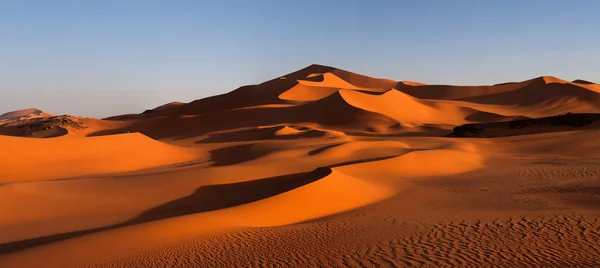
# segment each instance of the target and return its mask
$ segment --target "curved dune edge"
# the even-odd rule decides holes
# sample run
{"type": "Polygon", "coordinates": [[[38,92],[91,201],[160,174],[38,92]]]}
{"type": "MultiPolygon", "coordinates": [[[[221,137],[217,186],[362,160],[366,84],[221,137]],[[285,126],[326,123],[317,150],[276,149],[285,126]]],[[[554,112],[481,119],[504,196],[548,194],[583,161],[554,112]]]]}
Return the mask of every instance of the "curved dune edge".
{"type": "Polygon", "coordinates": [[[129,252],[175,241],[187,236],[200,235],[204,233],[225,231],[251,227],[279,226],[296,223],[342,212],[373,203],[392,196],[396,191],[389,188],[372,184],[344,174],[333,169],[320,169],[309,176],[317,175],[327,170],[330,174],[316,181],[287,192],[265,199],[236,207],[210,212],[189,215],[131,226],[62,241],[25,250],[0,257],[0,266],[15,267],[21,266],[28,267],[42,266],[47,267],[48,263],[44,260],[52,259],[54,267],[69,267],[101,262],[122,256],[123,252],[129,252]]]}
{"type": "Polygon", "coordinates": [[[315,101],[329,96],[342,89],[347,90],[365,91],[372,92],[381,93],[385,92],[388,88],[379,88],[361,87],[353,85],[332,73],[326,73],[322,74],[314,74],[304,79],[297,79],[298,84],[287,90],[278,96],[279,99],[293,101],[315,101]]]}
{"type": "Polygon", "coordinates": [[[307,180],[314,181],[297,188],[268,198],[238,206],[214,211],[171,218],[112,230],[36,247],[0,257],[0,265],[11,267],[15,265],[43,265],[45,259],[52,257],[58,267],[89,264],[108,261],[123,256],[124,252],[141,251],[189,237],[214,232],[220,232],[255,227],[282,226],[324,217],[371,204],[390,197],[398,193],[403,187],[397,185],[404,184],[403,177],[445,175],[471,171],[483,167],[482,160],[476,147],[470,144],[453,144],[442,149],[417,151],[389,159],[350,165],[334,168],[320,168],[308,174],[307,180]],[[381,183],[381,179],[395,182],[388,185],[381,183]],[[436,163],[436,169],[422,163],[436,163]],[[317,176],[316,180],[308,178],[317,176]],[[378,178],[382,174],[389,175],[378,178]]]}
{"type": "Polygon", "coordinates": [[[342,98],[350,105],[372,112],[385,115],[396,120],[406,126],[417,126],[428,123],[431,124],[455,124],[466,121],[463,118],[474,111],[462,107],[450,104],[439,104],[428,101],[418,99],[395,89],[392,89],[381,95],[371,95],[353,91],[346,90],[340,91],[342,98]]]}
{"type": "Polygon", "coordinates": [[[339,90],[339,88],[330,87],[322,86],[315,86],[307,85],[300,83],[298,85],[294,86],[288,90],[279,95],[278,98],[282,100],[297,101],[313,101],[321,99],[333,94],[339,90]]]}
{"type": "Polygon", "coordinates": [[[328,72],[323,74],[309,77],[302,79],[297,79],[298,83],[303,85],[310,86],[322,87],[341,88],[357,88],[351,84],[337,76],[333,74],[328,72]]]}
{"type": "Polygon", "coordinates": [[[151,139],[138,133],[84,138],[68,138],[36,139],[4,136],[0,136],[0,143],[2,147],[0,154],[0,183],[56,179],[87,175],[133,171],[148,168],[190,161],[198,158],[199,154],[191,150],[170,145],[151,139]]]}
{"type": "Polygon", "coordinates": [[[338,168],[340,172],[354,176],[364,178],[378,178],[382,179],[404,177],[422,177],[447,175],[463,173],[479,169],[484,167],[484,157],[479,153],[478,148],[471,144],[454,144],[445,148],[430,150],[420,150],[409,152],[400,156],[378,161],[369,162],[357,165],[342,166],[338,168]]]}
{"type": "Polygon", "coordinates": [[[387,198],[395,194],[396,190],[368,182],[345,174],[335,169],[329,169],[330,174],[314,182],[282,194],[255,202],[219,211],[218,216],[229,220],[235,225],[250,227],[262,227],[286,225],[314,219],[342,212],[367,205],[387,198]]]}
{"type": "Polygon", "coordinates": [[[339,90],[333,94],[322,99],[297,106],[292,110],[295,117],[293,121],[298,122],[312,122],[329,129],[338,130],[338,128],[349,130],[361,130],[370,129],[376,132],[385,132],[391,126],[399,122],[383,114],[378,113],[365,110],[360,107],[352,106],[344,97],[342,92],[354,92],[351,90],[339,90]]]}

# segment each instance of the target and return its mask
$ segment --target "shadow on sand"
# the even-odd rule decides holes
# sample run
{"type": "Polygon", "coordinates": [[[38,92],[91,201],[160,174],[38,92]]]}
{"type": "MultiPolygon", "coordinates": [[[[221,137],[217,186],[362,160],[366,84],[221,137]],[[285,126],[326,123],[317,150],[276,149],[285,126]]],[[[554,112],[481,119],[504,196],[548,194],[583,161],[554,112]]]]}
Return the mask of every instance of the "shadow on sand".
{"type": "Polygon", "coordinates": [[[0,255],[15,252],[33,247],[60,241],[81,236],[137,224],[192,214],[212,211],[223,209],[257,201],[277,195],[316,181],[330,174],[332,169],[326,168],[318,168],[313,171],[273,177],[245,182],[203,186],[197,189],[193,194],[164,204],[153,208],[128,221],[112,225],[96,228],[52,235],[28,239],[0,244],[0,255]]]}
{"type": "MultiPolygon", "coordinates": [[[[112,225],[101,227],[33,238],[0,244],[0,255],[12,253],[30,248],[86,235],[133,225],[160,220],[181,216],[218,210],[237,206],[261,200],[287,192],[322,179],[332,172],[331,168],[348,165],[388,159],[400,156],[399,155],[381,157],[350,161],[317,168],[312,171],[278,176],[238,183],[209,185],[200,187],[191,195],[171,201],[148,210],[130,220],[112,225]]],[[[236,146],[240,148],[245,148],[254,144],[236,146]]],[[[221,166],[229,162],[220,162],[221,166]]]]}

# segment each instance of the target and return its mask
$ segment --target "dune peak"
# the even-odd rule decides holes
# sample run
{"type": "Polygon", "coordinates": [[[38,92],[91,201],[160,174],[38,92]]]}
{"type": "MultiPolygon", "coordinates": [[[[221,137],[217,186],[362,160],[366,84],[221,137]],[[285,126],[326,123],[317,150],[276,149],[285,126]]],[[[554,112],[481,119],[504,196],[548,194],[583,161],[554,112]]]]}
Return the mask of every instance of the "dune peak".
{"type": "Polygon", "coordinates": [[[542,76],[538,78],[536,78],[543,81],[547,84],[555,83],[564,84],[568,83],[568,82],[562,79],[552,76],[542,76]]]}

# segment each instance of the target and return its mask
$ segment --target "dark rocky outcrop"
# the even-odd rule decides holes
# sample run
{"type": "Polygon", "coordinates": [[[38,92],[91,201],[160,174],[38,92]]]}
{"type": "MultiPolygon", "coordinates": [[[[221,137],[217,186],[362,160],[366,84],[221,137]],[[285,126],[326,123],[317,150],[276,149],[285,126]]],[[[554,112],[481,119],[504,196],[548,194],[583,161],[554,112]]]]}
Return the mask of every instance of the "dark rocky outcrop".
{"type": "Polygon", "coordinates": [[[31,136],[48,137],[64,135],[68,131],[65,129],[84,129],[88,127],[76,117],[65,115],[59,115],[61,116],[56,116],[40,118],[26,119],[8,122],[0,125],[0,129],[2,134],[14,136],[31,136]],[[47,133],[49,134],[42,134],[47,133]]]}
{"type": "Polygon", "coordinates": [[[576,128],[588,125],[596,121],[600,121],[600,114],[578,114],[566,113],[568,114],[549,117],[516,120],[504,122],[469,124],[462,125],[454,128],[452,133],[449,134],[445,137],[493,137],[510,136],[524,134],[532,134],[536,131],[523,132],[522,130],[534,127],[558,127],[567,127],[576,128]]]}

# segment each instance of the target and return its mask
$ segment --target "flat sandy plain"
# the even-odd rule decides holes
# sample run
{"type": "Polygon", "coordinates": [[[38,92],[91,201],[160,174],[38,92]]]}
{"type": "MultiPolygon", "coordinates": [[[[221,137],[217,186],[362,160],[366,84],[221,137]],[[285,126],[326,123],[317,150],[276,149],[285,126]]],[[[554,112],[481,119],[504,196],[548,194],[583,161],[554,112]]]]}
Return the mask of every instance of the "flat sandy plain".
{"type": "MultiPolygon", "coordinates": [[[[81,127],[73,128],[62,119],[41,128],[32,127],[25,137],[12,130],[15,126],[0,126],[0,193],[0,267],[438,267],[442,266],[552,267],[595,267],[600,257],[600,122],[590,122],[576,127],[552,124],[488,129],[484,136],[447,137],[456,126],[533,119],[565,114],[600,113],[600,85],[580,80],[570,82],[547,76],[525,81],[488,86],[449,86],[371,78],[328,66],[314,65],[258,85],[245,86],[228,93],[187,103],[171,103],[140,114],[122,115],[104,119],[73,118],[81,127]]],[[[39,120],[44,113],[36,109],[36,116],[12,112],[23,120],[39,120]]]]}

